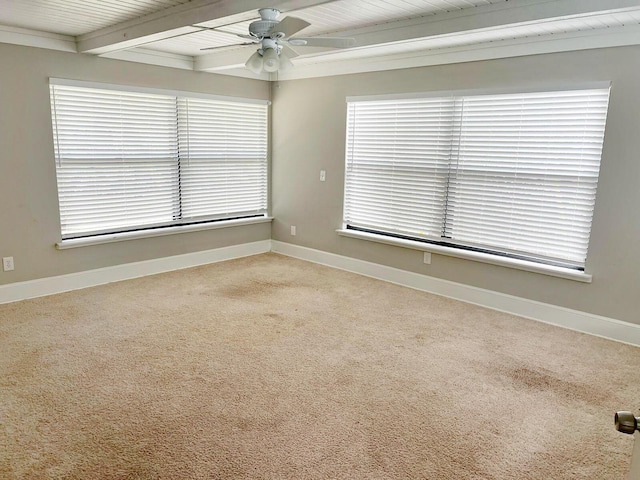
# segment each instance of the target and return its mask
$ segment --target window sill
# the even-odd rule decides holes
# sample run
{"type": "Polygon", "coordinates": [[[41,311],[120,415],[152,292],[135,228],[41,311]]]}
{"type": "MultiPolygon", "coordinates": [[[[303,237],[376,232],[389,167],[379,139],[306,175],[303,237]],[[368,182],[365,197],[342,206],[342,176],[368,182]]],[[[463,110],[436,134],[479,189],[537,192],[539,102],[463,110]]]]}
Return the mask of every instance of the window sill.
{"type": "Polygon", "coordinates": [[[565,268],[541,264],[528,261],[497,256],[485,253],[462,250],[444,246],[423,243],[410,240],[388,237],[371,233],[345,229],[338,229],[337,233],[342,236],[365,240],[422,251],[465,259],[547,275],[587,283],[592,283],[592,275],[586,273],[565,268]]]}
{"type": "Polygon", "coordinates": [[[177,234],[200,231],[271,222],[274,217],[258,217],[254,218],[228,220],[190,225],[165,227],[161,228],[111,234],[104,234],[74,239],[67,239],[57,243],[55,246],[59,250],[124,241],[136,239],[147,238],[177,234]]]}

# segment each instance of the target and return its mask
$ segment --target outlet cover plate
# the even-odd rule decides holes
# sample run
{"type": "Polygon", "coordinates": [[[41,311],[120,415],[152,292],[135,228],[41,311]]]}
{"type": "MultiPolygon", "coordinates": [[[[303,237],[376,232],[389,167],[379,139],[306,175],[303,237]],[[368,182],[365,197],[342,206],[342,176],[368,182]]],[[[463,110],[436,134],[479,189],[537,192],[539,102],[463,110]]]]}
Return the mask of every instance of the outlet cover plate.
{"type": "Polygon", "coordinates": [[[2,259],[3,267],[3,271],[13,271],[14,269],[14,261],[13,257],[3,257],[2,259]]]}

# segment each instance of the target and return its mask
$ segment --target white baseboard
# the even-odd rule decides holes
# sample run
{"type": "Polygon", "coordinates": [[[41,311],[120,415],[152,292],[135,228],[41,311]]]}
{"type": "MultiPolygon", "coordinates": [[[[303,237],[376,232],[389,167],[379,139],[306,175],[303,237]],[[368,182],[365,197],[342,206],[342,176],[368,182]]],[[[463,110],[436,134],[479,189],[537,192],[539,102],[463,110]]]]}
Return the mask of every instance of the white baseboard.
{"type": "Polygon", "coordinates": [[[283,242],[272,240],[272,252],[281,254],[344,270],[439,295],[455,299],[569,329],[637,346],[640,346],[640,325],[531,300],[436,278],[399,269],[283,242]]]}
{"type": "Polygon", "coordinates": [[[271,240],[264,240],[255,242],[236,245],[203,251],[102,268],[64,275],[14,283],[0,286],[0,304],[59,293],[150,275],[202,265],[263,253],[269,252],[271,247],[271,240]]]}
{"type": "Polygon", "coordinates": [[[344,256],[273,240],[264,240],[256,242],[114,266],[64,275],[14,283],[0,286],[0,304],[59,293],[155,274],[269,252],[273,252],[344,270],[420,290],[459,300],[550,324],[640,347],[640,326],[614,319],[457,283],[344,256]]]}

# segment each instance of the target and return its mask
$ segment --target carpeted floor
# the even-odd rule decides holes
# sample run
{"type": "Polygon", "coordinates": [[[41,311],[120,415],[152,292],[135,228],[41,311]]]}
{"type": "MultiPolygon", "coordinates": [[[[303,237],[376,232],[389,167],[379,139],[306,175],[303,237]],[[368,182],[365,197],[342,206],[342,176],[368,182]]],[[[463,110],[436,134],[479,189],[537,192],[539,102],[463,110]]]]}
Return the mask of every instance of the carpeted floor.
{"type": "Polygon", "coordinates": [[[622,479],[628,468],[633,438],[614,431],[613,412],[638,406],[640,378],[640,349],[274,254],[268,254],[0,306],[0,479],[504,479],[622,479]]]}

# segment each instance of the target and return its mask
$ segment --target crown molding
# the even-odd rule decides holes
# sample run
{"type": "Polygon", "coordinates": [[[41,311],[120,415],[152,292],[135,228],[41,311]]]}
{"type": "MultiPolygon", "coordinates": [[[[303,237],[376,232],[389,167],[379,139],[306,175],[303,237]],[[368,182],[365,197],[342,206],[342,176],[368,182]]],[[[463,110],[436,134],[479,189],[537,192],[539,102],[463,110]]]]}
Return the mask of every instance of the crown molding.
{"type": "Polygon", "coordinates": [[[596,30],[583,31],[537,37],[531,37],[500,41],[495,41],[464,46],[433,49],[387,55],[370,56],[365,58],[339,60],[336,56],[329,55],[306,60],[308,63],[304,64],[304,58],[292,69],[280,75],[279,80],[291,80],[381,71],[488,60],[554,53],[638,45],[640,44],[640,24],[596,30]]]}
{"type": "Polygon", "coordinates": [[[99,57],[147,64],[189,70],[194,70],[194,57],[183,55],[175,54],[142,48],[135,48],[133,49],[116,51],[103,54],[99,57]]]}
{"type": "Polygon", "coordinates": [[[77,53],[77,49],[75,39],[73,36],[62,35],[46,32],[2,25],[0,25],[0,43],[5,43],[32,47],[41,48],[67,52],[77,53]]]}

